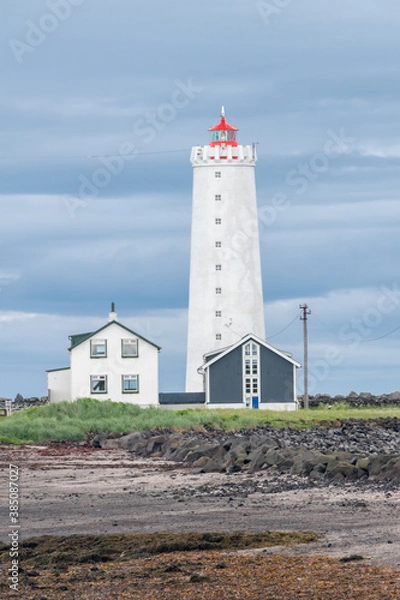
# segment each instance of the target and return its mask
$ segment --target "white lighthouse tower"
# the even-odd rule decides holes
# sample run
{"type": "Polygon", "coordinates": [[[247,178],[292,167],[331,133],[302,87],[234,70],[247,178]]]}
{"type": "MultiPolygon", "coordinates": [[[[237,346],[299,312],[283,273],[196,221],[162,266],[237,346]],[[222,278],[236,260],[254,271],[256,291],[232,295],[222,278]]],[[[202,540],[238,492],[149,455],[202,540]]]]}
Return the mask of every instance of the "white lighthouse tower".
{"type": "Polygon", "coordinates": [[[209,144],[203,147],[196,146],[192,148],[191,161],[193,168],[193,190],[188,333],[186,381],[186,392],[203,391],[203,377],[197,372],[204,362],[204,354],[230,346],[248,333],[252,333],[264,340],[265,334],[255,180],[256,151],[254,145],[240,146],[236,140],[237,128],[227,123],[223,108],[220,122],[209,130],[211,134],[209,144]]]}

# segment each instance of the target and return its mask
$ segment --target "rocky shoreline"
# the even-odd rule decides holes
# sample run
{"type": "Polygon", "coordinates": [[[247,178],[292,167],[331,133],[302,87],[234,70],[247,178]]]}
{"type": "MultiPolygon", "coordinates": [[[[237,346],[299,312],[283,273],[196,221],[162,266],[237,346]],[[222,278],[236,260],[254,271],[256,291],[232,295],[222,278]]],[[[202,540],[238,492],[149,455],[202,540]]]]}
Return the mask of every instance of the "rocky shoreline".
{"type": "Polygon", "coordinates": [[[125,450],[139,457],[161,457],[190,467],[193,473],[224,473],[268,471],[298,476],[317,482],[339,483],[362,480],[400,482],[400,419],[387,417],[368,421],[354,419],[331,422],[303,429],[262,427],[234,433],[216,431],[198,432],[184,432],[164,431],[160,432],[136,431],[124,434],[116,433],[98,433],[90,436],[89,443],[96,448],[125,450]]]}

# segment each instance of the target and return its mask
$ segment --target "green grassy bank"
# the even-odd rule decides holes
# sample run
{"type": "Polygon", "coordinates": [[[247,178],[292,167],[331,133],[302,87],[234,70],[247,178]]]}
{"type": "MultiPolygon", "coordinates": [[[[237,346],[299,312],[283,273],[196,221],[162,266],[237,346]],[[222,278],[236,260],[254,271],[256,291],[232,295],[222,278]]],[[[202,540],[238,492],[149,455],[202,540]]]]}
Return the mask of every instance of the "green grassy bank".
{"type": "Polygon", "coordinates": [[[382,417],[400,417],[400,406],[354,408],[344,404],[335,406],[330,409],[324,407],[298,411],[228,410],[186,409],[176,411],[159,408],[142,409],[134,405],[109,401],[99,401],[85,398],[72,402],[63,402],[20,411],[0,421],[0,442],[25,443],[37,443],[51,440],[60,441],[78,441],[84,439],[89,431],[126,432],[133,430],[153,430],[166,428],[180,430],[200,430],[204,428],[210,428],[228,431],[250,428],[267,424],[276,427],[292,427],[303,428],[322,421],[330,421],[354,418],[359,419],[372,419],[382,417]]]}

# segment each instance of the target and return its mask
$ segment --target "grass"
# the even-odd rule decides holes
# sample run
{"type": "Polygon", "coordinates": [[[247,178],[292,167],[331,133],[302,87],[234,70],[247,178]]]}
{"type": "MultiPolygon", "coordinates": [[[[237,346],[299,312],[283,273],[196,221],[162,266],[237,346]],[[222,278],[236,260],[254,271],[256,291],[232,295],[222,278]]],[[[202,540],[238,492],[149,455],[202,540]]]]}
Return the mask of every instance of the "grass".
{"type": "Polygon", "coordinates": [[[206,409],[187,409],[175,411],[157,407],[144,409],[130,404],[84,398],[73,402],[62,402],[20,411],[0,421],[0,442],[23,443],[38,443],[52,440],[57,441],[77,441],[85,439],[88,432],[98,431],[117,432],[126,432],[134,430],[158,430],[162,429],[185,430],[195,430],[214,429],[228,431],[247,429],[265,425],[277,427],[287,427],[304,428],[317,423],[337,421],[354,418],[359,419],[373,419],[381,417],[400,417],[400,406],[354,408],[344,404],[335,405],[330,409],[323,407],[294,411],[277,411],[233,409],[210,410],[206,409]]]}
{"type": "MultiPolygon", "coordinates": [[[[241,532],[179,533],[127,534],[80,534],[68,536],[43,536],[31,538],[21,542],[21,556],[24,564],[33,567],[52,567],[65,568],[69,565],[94,562],[123,561],[162,553],[195,551],[226,550],[267,547],[279,545],[289,546],[302,543],[309,543],[317,540],[319,535],[309,532],[275,532],[268,531],[257,533],[245,533],[241,532]]],[[[4,563],[9,559],[9,545],[0,543],[0,561],[4,563]]]]}

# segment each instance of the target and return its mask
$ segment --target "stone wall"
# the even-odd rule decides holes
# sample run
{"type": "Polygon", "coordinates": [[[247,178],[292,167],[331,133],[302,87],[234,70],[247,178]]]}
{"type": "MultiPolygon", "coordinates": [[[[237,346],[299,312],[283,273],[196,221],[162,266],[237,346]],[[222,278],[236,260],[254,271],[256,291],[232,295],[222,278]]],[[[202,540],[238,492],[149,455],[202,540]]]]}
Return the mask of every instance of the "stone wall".
{"type": "Polygon", "coordinates": [[[6,402],[12,401],[12,412],[20,410],[24,408],[30,408],[38,406],[42,406],[48,403],[48,397],[36,397],[24,398],[19,394],[13,399],[8,398],[0,397],[0,410],[5,410],[6,406],[6,402]]]}
{"type": "MultiPolygon", "coordinates": [[[[316,407],[320,405],[332,406],[339,403],[346,403],[353,406],[372,406],[400,405],[400,393],[399,391],[388,394],[384,394],[376,396],[368,392],[357,393],[353,391],[347,396],[337,395],[332,397],[328,394],[319,394],[309,397],[309,407],[316,407]]],[[[300,408],[303,406],[303,396],[299,396],[298,399],[300,408]]]]}

